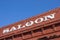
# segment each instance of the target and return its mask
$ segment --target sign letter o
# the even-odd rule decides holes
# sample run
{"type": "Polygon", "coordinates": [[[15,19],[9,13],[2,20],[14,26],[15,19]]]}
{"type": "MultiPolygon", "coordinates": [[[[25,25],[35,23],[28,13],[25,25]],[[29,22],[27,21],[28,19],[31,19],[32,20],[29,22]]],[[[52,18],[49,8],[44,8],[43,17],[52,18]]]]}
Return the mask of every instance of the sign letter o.
{"type": "Polygon", "coordinates": [[[35,20],[35,23],[38,23],[43,22],[44,19],[43,18],[39,18],[35,20]]]}
{"type": "Polygon", "coordinates": [[[29,22],[28,23],[27,21],[26,26],[30,26],[33,25],[34,22],[32,21],[29,22]]]}

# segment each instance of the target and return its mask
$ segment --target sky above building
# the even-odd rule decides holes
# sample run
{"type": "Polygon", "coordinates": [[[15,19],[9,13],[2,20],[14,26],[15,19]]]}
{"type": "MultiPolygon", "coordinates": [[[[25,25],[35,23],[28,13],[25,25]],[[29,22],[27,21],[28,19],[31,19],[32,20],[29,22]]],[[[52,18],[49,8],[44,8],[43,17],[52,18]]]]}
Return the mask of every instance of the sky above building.
{"type": "Polygon", "coordinates": [[[60,0],[0,0],[0,27],[2,27],[6,25],[7,25],[20,21],[28,18],[34,16],[38,14],[42,14],[42,13],[47,11],[50,10],[54,9],[55,8],[60,7],[60,0]]]}

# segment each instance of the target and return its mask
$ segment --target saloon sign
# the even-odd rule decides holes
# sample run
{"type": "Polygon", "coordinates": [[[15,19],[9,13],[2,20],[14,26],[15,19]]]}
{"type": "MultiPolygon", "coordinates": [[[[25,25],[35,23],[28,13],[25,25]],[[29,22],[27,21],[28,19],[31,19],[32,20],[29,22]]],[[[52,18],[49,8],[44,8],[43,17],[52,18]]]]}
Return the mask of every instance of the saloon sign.
{"type": "Polygon", "coordinates": [[[32,26],[33,24],[37,24],[48,20],[53,19],[55,18],[55,14],[57,13],[54,13],[49,15],[39,18],[38,18],[33,21],[32,20],[28,22],[24,23],[26,24],[22,26],[22,24],[18,25],[17,24],[17,29],[14,25],[12,28],[7,28],[3,30],[3,34],[6,33],[12,32],[13,31],[18,30],[22,28],[32,26]]]}

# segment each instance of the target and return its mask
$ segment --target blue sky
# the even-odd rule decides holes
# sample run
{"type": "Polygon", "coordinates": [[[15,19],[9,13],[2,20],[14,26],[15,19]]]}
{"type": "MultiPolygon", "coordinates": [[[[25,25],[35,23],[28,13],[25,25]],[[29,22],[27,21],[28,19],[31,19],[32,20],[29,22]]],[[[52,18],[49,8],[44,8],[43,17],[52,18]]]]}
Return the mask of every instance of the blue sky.
{"type": "Polygon", "coordinates": [[[0,27],[4,27],[3,26],[11,24],[19,21],[30,17],[35,15],[40,14],[47,11],[55,8],[60,7],[60,0],[0,0],[0,27]]]}

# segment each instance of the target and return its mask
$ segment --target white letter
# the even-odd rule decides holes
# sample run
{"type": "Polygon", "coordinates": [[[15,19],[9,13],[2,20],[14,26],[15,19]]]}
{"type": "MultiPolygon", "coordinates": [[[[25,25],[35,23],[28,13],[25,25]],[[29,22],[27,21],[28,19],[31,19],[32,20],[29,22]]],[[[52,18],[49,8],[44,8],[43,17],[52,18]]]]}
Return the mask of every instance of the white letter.
{"type": "Polygon", "coordinates": [[[15,29],[17,28],[13,27],[9,30],[12,31],[17,30],[15,29]]]}
{"type": "Polygon", "coordinates": [[[43,18],[39,18],[35,20],[35,23],[38,23],[43,22],[44,19],[43,18]]]}
{"type": "Polygon", "coordinates": [[[3,30],[3,33],[8,33],[9,31],[8,27],[7,29],[3,30]]]}
{"type": "Polygon", "coordinates": [[[29,22],[28,23],[27,21],[26,26],[30,26],[35,22],[31,21],[29,22]]]}
{"type": "Polygon", "coordinates": [[[16,29],[24,28],[25,26],[18,25],[18,28],[16,29]]]}
{"type": "Polygon", "coordinates": [[[45,16],[45,20],[43,21],[47,21],[46,20],[55,18],[55,13],[47,16],[45,16]]]}

